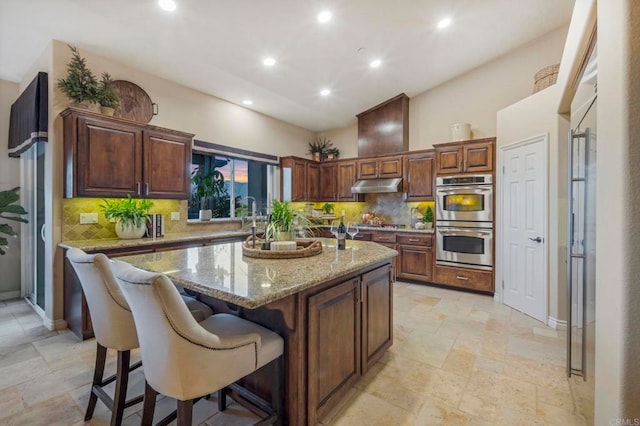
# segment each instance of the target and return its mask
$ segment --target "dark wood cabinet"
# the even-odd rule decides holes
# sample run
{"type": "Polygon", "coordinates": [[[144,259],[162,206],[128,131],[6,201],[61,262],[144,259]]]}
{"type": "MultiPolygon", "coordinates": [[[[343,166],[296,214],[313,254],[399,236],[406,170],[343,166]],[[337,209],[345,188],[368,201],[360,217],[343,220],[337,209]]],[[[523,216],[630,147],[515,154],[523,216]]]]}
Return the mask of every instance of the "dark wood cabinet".
{"type": "Polygon", "coordinates": [[[96,197],[138,197],[187,199],[190,194],[191,134],[190,134],[105,116],[73,108],[69,108],[61,113],[64,123],[64,156],[65,194],[67,198],[79,196],[96,197]]]}
{"type": "Polygon", "coordinates": [[[495,138],[487,138],[482,139],[444,144],[434,145],[436,157],[436,164],[437,174],[447,174],[479,172],[493,172],[494,168],[494,156],[495,138]]]}
{"type": "Polygon", "coordinates": [[[399,253],[397,264],[397,277],[401,278],[432,282],[433,248],[433,236],[428,234],[403,234],[397,236],[398,247],[397,249],[399,253]]]}
{"type": "Polygon", "coordinates": [[[363,274],[361,287],[362,311],[362,374],[366,373],[369,369],[391,345],[393,340],[393,292],[390,266],[385,266],[370,272],[363,274]]]}
{"type": "Polygon", "coordinates": [[[403,93],[357,115],[358,119],[358,157],[371,157],[407,151],[409,147],[408,142],[409,120],[409,98],[403,93]]]}
{"type": "Polygon", "coordinates": [[[493,272],[480,270],[456,267],[452,267],[435,265],[435,282],[451,286],[479,291],[489,292],[493,293],[494,289],[493,272]]]}
{"type": "Polygon", "coordinates": [[[315,162],[308,162],[307,165],[306,190],[307,195],[306,196],[306,201],[317,201],[321,199],[320,175],[320,164],[315,162]]]}
{"type": "Polygon", "coordinates": [[[357,164],[358,168],[357,177],[358,180],[391,178],[401,178],[403,173],[402,160],[402,156],[387,156],[385,157],[381,157],[365,159],[358,159],[357,164]]]}
{"type": "Polygon", "coordinates": [[[281,159],[281,172],[282,192],[283,200],[288,201],[319,201],[322,197],[321,174],[321,163],[297,157],[285,157],[281,159]]]}
{"type": "Polygon", "coordinates": [[[433,149],[426,152],[408,154],[404,159],[404,173],[403,188],[405,201],[430,201],[434,200],[434,196],[435,158],[433,149]]]}
{"type": "Polygon", "coordinates": [[[335,162],[325,162],[320,164],[320,201],[335,201],[337,198],[337,166],[335,162]]]}
{"type": "Polygon", "coordinates": [[[337,162],[337,182],[336,201],[359,201],[363,198],[357,194],[352,194],[351,188],[357,180],[356,160],[350,160],[348,161],[341,161],[337,162]]]}

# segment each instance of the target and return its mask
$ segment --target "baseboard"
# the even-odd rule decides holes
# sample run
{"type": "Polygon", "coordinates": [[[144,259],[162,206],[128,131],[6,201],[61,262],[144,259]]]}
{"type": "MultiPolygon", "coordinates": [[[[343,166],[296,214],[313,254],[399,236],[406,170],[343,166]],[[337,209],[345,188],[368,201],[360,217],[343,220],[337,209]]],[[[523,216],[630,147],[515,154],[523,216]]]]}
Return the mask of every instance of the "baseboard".
{"type": "Polygon", "coordinates": [[[20,291],[10,291],[8,292],[4,292],[0,293],[0,301],[15,299],[20,298],[20,291]]]}
{"type": "Polygon", "coordinates": [[[563,320],[559,320],[553,317],[549,316],[548,319],[547,325],[552,328],[558,330],[566,330],[567,324],[567,322],[563,320]]]}
{"type": "Polygon", "coordinates": [[[48,329],[53,331],[54,330],[58,330],[67,328],[67,324],[65,320],[64,319],[52,320],[45,315],[43,318],[43,325],[48,329]]]}

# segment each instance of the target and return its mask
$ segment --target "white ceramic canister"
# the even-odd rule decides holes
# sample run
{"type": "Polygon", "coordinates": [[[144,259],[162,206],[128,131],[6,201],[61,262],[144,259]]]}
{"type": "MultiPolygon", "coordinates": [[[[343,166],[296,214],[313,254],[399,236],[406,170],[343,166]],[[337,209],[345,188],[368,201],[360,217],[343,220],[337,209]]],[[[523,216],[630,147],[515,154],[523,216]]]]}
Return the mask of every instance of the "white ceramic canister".
{"type": "Polygon", "coordinates": [[[457,123],[450,126],[451,140],[454,141],[463,141],[471,139],[471,125],[468,123],[457,123]]]}

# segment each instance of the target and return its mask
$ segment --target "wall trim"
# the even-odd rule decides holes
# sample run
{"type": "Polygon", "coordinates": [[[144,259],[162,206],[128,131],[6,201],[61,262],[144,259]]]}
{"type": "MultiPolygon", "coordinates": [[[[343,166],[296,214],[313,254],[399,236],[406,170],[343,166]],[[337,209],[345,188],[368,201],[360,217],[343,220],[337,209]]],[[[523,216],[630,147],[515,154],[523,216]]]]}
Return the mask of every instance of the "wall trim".
{"type": "Polygon", "coordinates": [[[557,319],[551,316],[548,317],[547,325],[555,330],[566,330],[567,325],[567,321],[557,319]]]}
{"type": "Polygon", "coordinates": [[[67,324],[65,320],[64,319],[52,320],[45,315],[43,318],[43,325],[49,330],[53,331],[55,330],[59,330],[67,328],[67,324]]]}
{"type": "Polygon", "coordinates": [[[20,298],[20,291],[10,291],[8,292],[4,292],[0,293],[0,301],[15,299],[20,298]]]}

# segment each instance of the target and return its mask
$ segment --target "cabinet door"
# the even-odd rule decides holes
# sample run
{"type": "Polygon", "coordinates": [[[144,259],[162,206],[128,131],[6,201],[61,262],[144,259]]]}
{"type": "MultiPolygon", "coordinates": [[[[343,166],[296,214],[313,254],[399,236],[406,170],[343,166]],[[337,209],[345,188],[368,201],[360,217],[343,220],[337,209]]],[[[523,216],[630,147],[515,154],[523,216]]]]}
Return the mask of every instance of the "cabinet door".
{"type": "Polygon", "coordinates": [[[320,197],[321,201],[333,201],[336,199],[337,185],[337,167],[335,163],[322,163],[320,166],[320,197]]]}
{"type": "Polygon", "coordinates": [[[454,146],[456,147],[440,148],[436,148],[436,158],[437,174],[459,173],[463,172],[463,150],[462,146],[454,146]]]}
{"type": "Polygon", "coordinates": [[[463,268],[459,268],[436,265],[435,270],[435,282],[438,283],[463,288],[494,293],[494,280],[492,271],[486,271],[463,268]]]}
{"type": "Polygon", "coordinates": [[[434,199],[433,189],[434,173],[435,169],[434,164],[434,157],[432,153],[427,153],[423,154],[409,155],[404,159],[405,178],[404,183],[405,201],[421,201],[434,199]]]}
{"type": "Polygon", "coordinates": [[[320,164],[313,162],[309,162],[307,165],[306,197],[306,201],[319,201],[321,197],[320,192],[320,164]]]}
{"type": "Polygon", "coordinates": [[[393,336],[393,310],[391,276],[391,266],[388,265],[367,273],[362,276],[362,374],[366,373],[370,368],[392,344],[393,336]]]}
{"type": "Polygon", "coordinates": [[[493,171],[493,148],[494,146],[492,142],[484,142],[480,143],[471,143],[464,146],[465,171],[470,172],[489,172],[493,171]]]}
{"type": "Polygon", "coordinates": [[[351,188],[356,180],[356,161],[350,161],[348,162],[340,162],[337,166],[338,170],[337,177],[338,177],[337,184],[337,201],[352,201],[356,200],[356,196],[351,192],[351,188]]]}
{"type": "Polygon", "coordinates": [[[141,196],[142,174],[142,129],[136,126],[92,118],[79,117],[77,124],[77,196],[106,197],[125,197],[129,194],[133,196],[141,196]]]}
{"type": "Polygon", "coordinates": [[[378,159],[378,178],[401,178],[403,170],[402,165],[402,157],[398,156],[394,156],[392,157],[383,157],[378,159]]]}
{"type": "Polygon", "coordinates": [[[151,198],[188,199],[190,194],[191,139],[175,134],[146,130],[144,134],[144,143],[143,147],[144,155],[144,195],[151,198]]]}
{"type": "Polygon", "coordinates": [[[378,177],[378,160],[374,158],[369,159],[362,159],[357,161],[357,180],[370,179],[374,179],[378,177]]]}
{"type": "Polygon", "coordinates": [[[308,424],[315,425],[338,400],[340,400],[358,378],[360,373],[361,324],[360,317],[360,281],[358,277],[330,288],[308,298],[308,424]]]}
{"type": "Polygon", "coordinates": [[[413,279],[423,281],[430,281],[432,278],[432,247],[409,245],[398,245],[399,258],[398,265],[397,276],[401,278],[413,279]]]}

